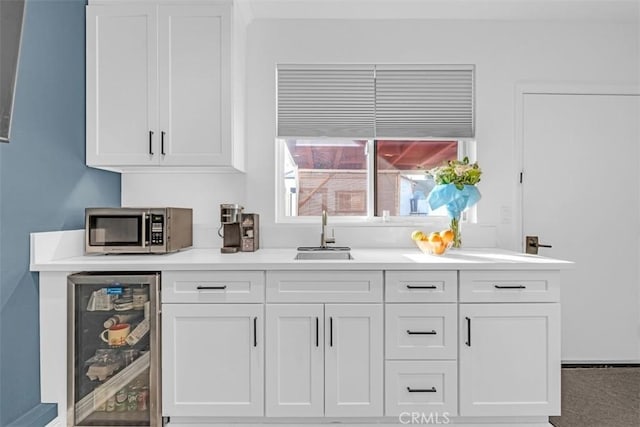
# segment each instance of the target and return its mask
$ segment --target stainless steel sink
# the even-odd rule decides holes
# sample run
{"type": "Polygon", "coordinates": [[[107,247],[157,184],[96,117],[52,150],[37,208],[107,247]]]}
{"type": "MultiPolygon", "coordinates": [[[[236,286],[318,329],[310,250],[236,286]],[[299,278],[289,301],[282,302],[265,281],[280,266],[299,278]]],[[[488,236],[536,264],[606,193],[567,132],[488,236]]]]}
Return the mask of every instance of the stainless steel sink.
{"type": "Polygon", "coordinates": [[[352,249],[350,247],[330,246],[314,246],[312,247],[299,247],[296,249],[300,252],[305,252],[309,251],[316,252],[331,252],[344,251],[348,252],[352,249]]]}
{"type": "Polygon", "coordinates": [[[336,250],[321,250],[301,251],[296,254],[295,260],[354,260],[348,249],[336,250]]]}

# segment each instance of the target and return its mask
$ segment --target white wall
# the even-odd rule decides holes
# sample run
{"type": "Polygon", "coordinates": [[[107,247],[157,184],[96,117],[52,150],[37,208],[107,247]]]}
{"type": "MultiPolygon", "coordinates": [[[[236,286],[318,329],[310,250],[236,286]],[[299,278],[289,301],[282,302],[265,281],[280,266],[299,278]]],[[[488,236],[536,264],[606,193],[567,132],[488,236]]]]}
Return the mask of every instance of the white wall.
{"type": "MultiPolygon", "coordinates": [[[[261,213],[262,246],[271,247],[316,244],[319,237],[319,226],[275,225],[275,170],[274,166],[275,106],[275,67],[279,63],[476,63],[478,160],[484,171],[480,187],[483,197],[478,206],[479,226],[469,225],[463,231],[466,243],[473,246],[497,246],[520,250],[520,240],[516,228],[519,165],[515,161],[514,114],[516,84],[524,82],[561,82],[607,84],[638,83],[640,73],[639,54],[640,48],[638,23],[624,22],[530,21],[450,20],[258,20],[249,24],[247,38],[246,134],[247,174],[211,174],[123,175],[122,200],[124,205],[162,204],[169,205],[189,205],[194,208],[196,226],[209,230],[218,227],[218,203],[237,202],[244,204],[245,211],[261,213]]],[[[338,244],[357,246],[409,246],[408,230],[416,227],[357,227],[342,226],[335,228],[338,244]]],[[[200,238],[202,245],[219,246],[221,241],[209,232],[200,238]]]]}

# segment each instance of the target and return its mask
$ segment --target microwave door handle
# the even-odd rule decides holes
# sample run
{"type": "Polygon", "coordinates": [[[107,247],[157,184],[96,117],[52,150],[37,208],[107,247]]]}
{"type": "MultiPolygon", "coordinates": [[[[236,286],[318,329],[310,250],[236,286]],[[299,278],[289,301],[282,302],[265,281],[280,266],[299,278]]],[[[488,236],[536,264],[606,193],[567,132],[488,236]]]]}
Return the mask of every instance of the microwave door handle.
{"type": "Polygon", "coordinates": [[[147,221],[148,217],[146,213],[142,213],[142,221],[141,240],[142,248],[146,248],[146,233],[147,221]]]}

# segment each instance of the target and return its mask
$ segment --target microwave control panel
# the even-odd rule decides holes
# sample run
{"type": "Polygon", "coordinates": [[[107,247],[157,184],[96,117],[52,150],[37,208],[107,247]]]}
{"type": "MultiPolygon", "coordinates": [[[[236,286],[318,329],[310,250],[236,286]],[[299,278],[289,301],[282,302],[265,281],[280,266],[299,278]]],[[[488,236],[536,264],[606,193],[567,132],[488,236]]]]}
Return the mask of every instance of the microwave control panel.
{"type": "Polygon", "coordinates": [[[157,214],[151,214],[150,229],[150,236],[152,245],[164,245],[164,216],[157,214]]]}

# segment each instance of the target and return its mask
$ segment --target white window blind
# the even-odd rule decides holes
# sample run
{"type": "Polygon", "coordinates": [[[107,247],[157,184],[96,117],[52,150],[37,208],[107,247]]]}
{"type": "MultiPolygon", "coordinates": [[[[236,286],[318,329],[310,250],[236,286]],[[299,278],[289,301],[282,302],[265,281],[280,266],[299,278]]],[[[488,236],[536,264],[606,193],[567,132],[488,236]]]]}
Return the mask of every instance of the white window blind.
{"type": "Polygon", "coordinates": [[[450,137],[469,138],[474,136],[474,66],[454,66],[431,65],[427,66],[376,66],[376,138],[419,138],[450,137]]]}
{"type": "Polygon", "coordinates": [[[277,133],[279,137],[331,137],[374,138],[374,107],[375,103],[374,70],[373,66],[279,66],[277,76],[278,89],[277,110],[277,133]]]}
{"type": "Polygon", "coordinates": [[[446,137],[455,138],[472,138],[475,133],[474,106],[474,65],[438,65],[304,66],[280,65],[278,69],[277,132],[279,137],[403,138],[409,139],[446,137]]]}

